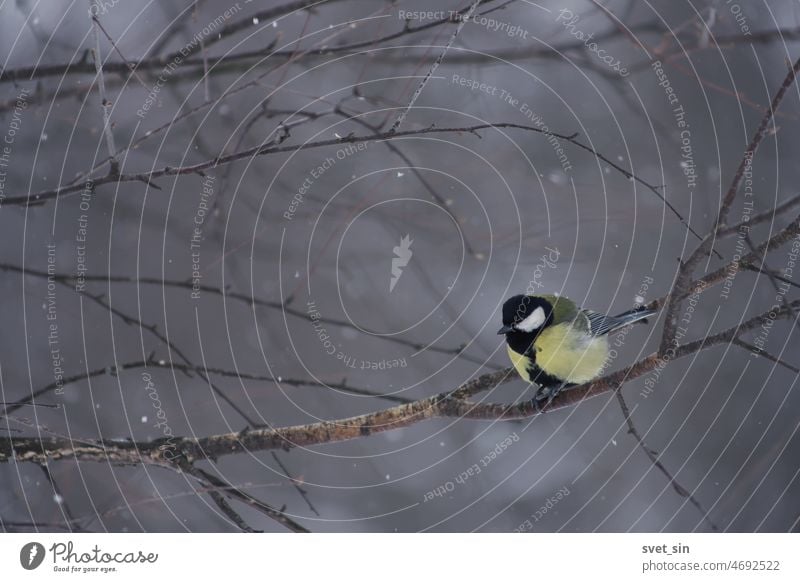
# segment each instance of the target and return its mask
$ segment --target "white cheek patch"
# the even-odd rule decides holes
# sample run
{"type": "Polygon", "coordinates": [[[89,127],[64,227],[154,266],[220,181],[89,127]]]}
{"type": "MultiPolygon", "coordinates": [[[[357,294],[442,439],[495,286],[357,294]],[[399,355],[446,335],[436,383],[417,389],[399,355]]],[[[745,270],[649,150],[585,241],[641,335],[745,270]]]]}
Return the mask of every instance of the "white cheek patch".
{"type": "Polygon", "coordinates": [[[521,331],[530,332],[541,327],[544,323],[546,318],[545,313],[542,307],[537,307],[532,314],[516,325],[515,328],[521,331]]]}

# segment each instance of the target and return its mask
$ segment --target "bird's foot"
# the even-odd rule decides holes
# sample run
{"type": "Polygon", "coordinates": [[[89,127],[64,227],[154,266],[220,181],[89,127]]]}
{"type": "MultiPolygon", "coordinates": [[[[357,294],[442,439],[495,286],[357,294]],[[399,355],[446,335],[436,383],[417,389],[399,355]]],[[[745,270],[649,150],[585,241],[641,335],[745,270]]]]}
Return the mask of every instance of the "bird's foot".
{"type": "Polygon", "coordinates": [[[549,388],[540,388],[532,400],[537,413],[544,414],[555,398],[563,389],[576,386],[576,384],[566,382],[557,386],[549,388]],[[545,401],[543,405],[540,402],[545,401]]]}
{"type": "Polygon", "coordinates": [[[539,403],[540,399],[539,398],[535,397],[531,399],[531,403],[532,403],[538,415],[539,414],[544,414],[544,413],[539,403]]]}
{"type": "MultiPolygon", "coordinates": [[[[539,387],[537,391],[531,401],[538,414],[544,414],[544,409],[541,404],[542,401],[549,398],[548,389],[546,388],[539,387]]],[[[545,408],[549,404],[549,400],[545,405],[545,408]]]]}

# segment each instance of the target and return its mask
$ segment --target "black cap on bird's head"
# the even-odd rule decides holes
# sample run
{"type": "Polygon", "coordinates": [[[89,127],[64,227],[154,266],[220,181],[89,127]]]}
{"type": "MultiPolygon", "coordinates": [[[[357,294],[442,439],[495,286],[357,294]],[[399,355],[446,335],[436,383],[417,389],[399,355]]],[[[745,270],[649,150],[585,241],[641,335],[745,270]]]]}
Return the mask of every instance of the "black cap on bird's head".
{"type": "Polygon", "coordinates": [[[502,318],[503,326],[497,333],[502,336],[513,332],[530,333],[537,333],[553,321],[553,307],[551,303],[542,297],[526,295],[515,295],[505,302],[502,309],[502,318]]]}

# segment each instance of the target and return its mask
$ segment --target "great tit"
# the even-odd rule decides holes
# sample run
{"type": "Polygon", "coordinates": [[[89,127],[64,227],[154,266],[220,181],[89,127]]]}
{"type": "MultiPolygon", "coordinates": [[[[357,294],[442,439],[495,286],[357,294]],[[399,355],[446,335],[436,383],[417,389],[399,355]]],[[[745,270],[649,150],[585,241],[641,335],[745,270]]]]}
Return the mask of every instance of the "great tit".
{"type": "Polygon", "coordinates": [[[503,326],[497,333],[506,336],[508,354],[514,367],[523,379],[538,386],[534,401],[538,408],[538,402],[545,398],[550,402],[561,389],[587,382],[599,376],[605,365],[609,352],[607,335],[655,314],[654,310],[640,308],[627,311],[616,316],[603,315],[589,310],[578,308],[574,302],[566,298],[553,295],[516,295],[505,301],[502,311],[503,326]]]}

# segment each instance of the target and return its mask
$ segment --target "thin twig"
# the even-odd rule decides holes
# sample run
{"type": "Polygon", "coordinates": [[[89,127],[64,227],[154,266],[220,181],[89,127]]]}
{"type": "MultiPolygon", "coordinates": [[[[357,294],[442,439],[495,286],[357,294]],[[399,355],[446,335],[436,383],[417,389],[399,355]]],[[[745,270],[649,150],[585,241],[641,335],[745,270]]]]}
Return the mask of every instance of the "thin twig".
{"type": "MultiPolygon", "coordinates": [[[[262,307],[278,310],[290,316],[308,321],[310,315],[305,311],[293,308],[278,301],[271,301],[202,283],[198,288],[201,292],[214,294],[229,299],[239,301],[247,305],[262,307]]],[[[502,367],[464,352],[465,345],[453,348],[436,346],[404,339],[398,336],[389,336],[381,334],[371,337],[405,346],[417,351],[429,351],[454,356],[490,369],[499,369],[502,367]]],[[[129,283],[139,285],[143,284],[186,289],[194,289],[192,281],[178,281],[147,277],[133,277],[109,275],[94,275],[86,274],[83,279],[87,281],[109,283],[129,283]]],[[[76,280],[73,274],[48,274],[47,272],[28,268],[24,269],[15,265],[0,263],[0,270],[16,272],[30,276],[42,278],[52,277],[57,281],[64,282],[72,286],[76,280]]],[[[321,316],[318,321],[330,325],[363,332],[347,320],[321,316]]],[[[406,401],[404,398],[387,396],[387,399],[398,398],[397,402],[406,401]]],[[[366,332],[372,334],[372,330],[366,329],[366,332]]],[[[330,387],[340,387],[331,383],[330,387]]]]}
{"type": "MultiPolygon", "coordinates": [[[[208,62],[208,55],[205,41],[203,35],[199,35],[199,50],[202,58],[203,66],[203,84],[205,101],[210,101],[211,97],[210,80],[208,62]]],[[[198,2],[195,0],[193,8],[193,14],[192,18],[195,23],[197,19],[198,2]]]]}
{"type": "Polygon", "coordinates": [[[800,205],[800,194],[794,196],[785,202],[769,210],[751,217],[747,220],[720,230],[717,235],[718,238],[721,238],[734,235],[740,232],[741,227],[746,227],[750,230],[755,225],[773,221],[776,217],[785,213],[800,205]]]}
{"type": "Polygon", "coordinates": [[[214,367],[200,367],[162,360],[158,360],[152,356],[145,360],[124,363],[116,366],[99,368],[91,371],[64,378],[59,382],[53,382],[14,402],[0,402],[3,407],[0,411],[0,417],[10,414],[24,406],[35,406],[53,408],[59,408],[60,404],[46,404],[35,402],[37,398],[54,391],[56,388],[103,375],[117,375],[120,371],[143,368],[160,368],[179,371],[187,375],[191,373],[197,374],[206,373],[223,377],[231,377],[243,380],[266,382],[273,382],[279,385],[299,387],[304,386],[315,387],[338,391],[359,396],[367,396],[382,399],[390,402],[401,403],[413,402],[411,398],[394,395],[383,395],[367,389],[350,386],[345,382],[326,383],[309,380],[260,375],[214,367]]]}
{"type": "MultiPolygon", "coordinates": [[[[766,275],[772,285],[777,297],[779,297],[782,304],[789,306],[789,301],[786,295],[786,290],[782,291],[775,272],[767,263],[766,252],[757,250],[748,231],[745,235],[744,239],[750,250],[759,257],[758,274],[762,273],[766,275]]],[[[797,313],[793,311],[795,325],[800,327],[800,321],[798,321],[797,313]]]]}
{"type": "MultiPolygon", "coordinates": [[[[538,127],[506,122],[478,124],[471,126],[442,128],[433,126],[419,129],[360,136],[353,135],[293,145],[277,145],[269,144],[257,146],[191,165],[179,166],[169,166],[143,173],[129,173],[97,178],[92,182],[95,188],[105,184],[137,181],[148,183],[160,177],[195,174],[203,175],[204,171],[241,160],[259,156],[294,152],[353,143],[375,142],[412,136],[447,133],[470,134],[477,135],[478,130],[491,129],[515,129],[537,133],[561,139],[589,152],[627,177],[646,185],[663,200],[656,187],[635,176],[631,172],[612,162],[604,155],[577,140],[577,134],[566,135],[544,130],[538,127]]],[[[37,205],[49,200],[81,192],[86,186],[79,183],[66,185],[50,190],[41,191],[33,195],[10,196],[4,201],[4,205],[37,205]]]]}
{"type": "Polygon", "coordinates": [[[394,134],[399,128],[414,105],[430,79],[443,61],[447,53],[455,40],[482,0],[475,0],[464,15],[460,19],[456,28],[449,40],[439,55],[435,60],[421,81],[404,110],[398,115],[389,131],[390,134],[394,134]]]}
{"type": "Polygon", "coordinates": [[[792,365],[764,350],[741,339],[738,337],[733,340],[734,344],[747,350],[751,353],[765,358],[797,374],[800,373],[800,368],[792,365]]]}
{"type": "Polygon", "coordinates": [[[61,490],[53,476],[47,463],[40,464],[40,466],[47,480],[50,484],[53,490],[54,495],[54,499],[65,519],[65,526],[71,531],[83,531],[82,528],[74,526],[76,520],[61,490]]]}
{"type": "Polygon", "coordinates": [[[767,128],[772,121],[786,93],[795,80],[800,67],[800,59],[798,59],[789,71],[781,85],[773,98],[769,108],[764,115],[738,167],[731,184],[723,200],[713,233],[715,234],[720,228],[724,226],[732,203],[737,193],[746,168],[754,156],[760,144],[767,132],[767,128]]]}
{"type": "MultiPolygon", "coordinates": [[[[107,96],[100,49],[99,21],[92,14],[91,9],[89,12],[92,22],[94,37],[94,46],[91,50],[93,58],[100,96],[103,119],[103,130],[110,160],[110,175],[115,176],[119,175],[119,163],[116,157],[116,148],[113,135],[109,110],[111,106],[107,96]]],[[[94,6],[99,10],[97,0],[89,0],[90,4],[94,6]]]]}
{"type": "Polygon", "coordinates": [[[632,418],[631,412],[626,402],[621,390],[614,391],[628,427],[628,433],[632,435],[637,442],[639,447],[647,456],[653,465],[665,476],[676,493],[682,497],[686,498],[696,507],[713,531],[718,531],[718,527],[710,518],[708,513],[694,496],[686,488],[682,486],[663,464],[658,458],[659,453],[648,446],[634,424],[632,418]]]}
{"type": "Polygon", "coordinates": [[[192,475],[200,480],[218,488],[228,496],[241,502],[253,508],[287,528],[296,533],[308,533],[309,530],[299,524],[284,513],[283,510],[279,510],[262,501],[255,498],[233,486],[222,479],[215,476],[200,468],[192,466],[185,466],[184,471],[192,475]]]}
{"type": "MultiPolygon", "coordinates": [[[[160,341],[171,352],[175,352],[186,365],[193,368],[197,368],[190,360],[183,351],[179,348],[161,332],[155,324],[146,324],[136,317],[129,315],[115,307],[114,307],[101,296],[91,294],[85,291],[81,293],[129,325],[134,326],[147,331],[154,337],[160,341]]],[[[214,393],[221,398],[238,414],[247,422],[249,426],[257,426],[258,424],[222,390],[211,381],[204,371],[196,371],[197,375],[205,380],[214,393]]],[[[69,285],[60,281],[56,281],[62,284],[69,285]]]]}
{"type": "Polygon", "coordinates": [[[311,502],[308,496],[308,492],[302,488],[300,482],[291,475],[286,467],[282,462],[277,454],[273,451],[271,451],[271,455],[280,468],[284,473],[287,479],[289,479],[295,488],[304,500],[311,511],[320,516],[319,512],[311,502]]]}
{"type": "MultiPolygon", "coordinates": [[[[800,214],[790,224],[767,240],[756,247],[755,252],[751,252],[739,259],[735,259],[716,270],[696,280],[691,281],[687,287],[680,291],[674,286],[672,291],[667,296],[650,301],[646,306],[650,309],[659,309],[671,302],[678,303],[694,293],[701,293],[724,280],[741,269],[750,269],[756,272],[762,272],[755,264],[761,257],[787,243],[800,234],[800,214]]],[[[780,275],[774,274],[777,279],[795,286],[796,283],[780,275]]]]}
{"type": "Polygon", "coordinates": [[[137,81],[145,90],[149,91],[150,89],[135,70],[135,65],[128,59],[125,56],[121,51],[113,38],[106,30],[96,15],[92,15],[92,19],[94,24],[103,34],[109,42],[114,50],[120,57],[125,64],[129,67],[133,75],[137,81]]]}

